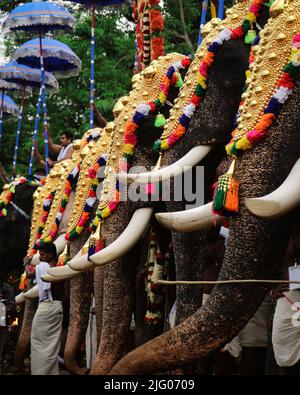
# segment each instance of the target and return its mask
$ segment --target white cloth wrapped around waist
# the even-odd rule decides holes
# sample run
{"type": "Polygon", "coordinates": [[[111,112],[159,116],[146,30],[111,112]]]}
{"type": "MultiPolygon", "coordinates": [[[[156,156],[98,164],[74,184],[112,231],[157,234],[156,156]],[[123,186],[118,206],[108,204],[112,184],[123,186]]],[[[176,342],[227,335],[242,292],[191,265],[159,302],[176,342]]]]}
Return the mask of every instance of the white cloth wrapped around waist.
{"type": "Polygon", "coordinates": [[[285,292],[285,294],[290,300],[289,302],[286,297],[282,297],[277,300],[273,322],[272,340],[275,358],[278,365],[282,367],[287,367],[295,365],[300,359],[300,289],[285,292]]]}

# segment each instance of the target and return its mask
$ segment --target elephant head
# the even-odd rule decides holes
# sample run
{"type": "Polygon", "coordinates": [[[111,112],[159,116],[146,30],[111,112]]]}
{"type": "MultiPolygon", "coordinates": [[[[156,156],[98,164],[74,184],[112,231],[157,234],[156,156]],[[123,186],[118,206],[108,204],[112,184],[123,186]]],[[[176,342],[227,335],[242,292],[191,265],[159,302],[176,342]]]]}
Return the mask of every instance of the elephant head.
{"type": "Polygon", "coordinates": [[[20,178],[11,183],[6,185],[0,197],[0,262],[1,270],[8,275],[12,271],[17,270],[18,272],[22,272],[22,260],[26,252],[30,230],[30,220],[32,212],[33,200],[33,195],[38,185],[37,183],[28,183],[25,178],[20,178]]]}
{"type": "MultiPolygon", "coordinates": [[[[299,1],[294,1],[288,5],[280,15],[272,19],[262,34],[244,104],[240,111],[241,115],[240,122],[232,141],[227,147],[229,153],[237,155],[235,178],[240,184],[240,205],[238,213],[231,219],[228,244],[219,278],[219,280],[241,279],[256,279],[260,280],[276,278],[288,242],[291,222],[291,215],[285,215],[276,219],[261,219],[249,212],[245,206],[245,198],[254,198],[268,194],[282,184],[299,156],[299,140],[298,135],[300,119],[297,109],[300,103],[299,58],[299,38],[300,22],[299,1]],[[292,39],[295,43],[292,52],[292,39]]],[[[258,284],[253,285],[245,284],[228,284],[216,285],[206,304],[174,329],[149,342],[126,356],[112,369],[111,374],[129,374],[148,373],[165,370],[197,360],[232,339],[244,326],[257,309],[269,289],[268,285],[258,284]]]]}

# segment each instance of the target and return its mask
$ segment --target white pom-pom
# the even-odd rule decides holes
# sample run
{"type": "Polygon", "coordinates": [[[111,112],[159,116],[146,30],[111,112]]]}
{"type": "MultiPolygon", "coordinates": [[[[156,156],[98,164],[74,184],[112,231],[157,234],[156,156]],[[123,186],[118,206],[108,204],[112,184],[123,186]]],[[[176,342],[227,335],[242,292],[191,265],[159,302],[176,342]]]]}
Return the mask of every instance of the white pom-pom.
{"type": "Polygon", "coordinates": [[[136,111],[144,115],[145,116],[147,116],[149,113],[151,109],[150,105],[146,104],[147,103],[142,103],[137,106],[136,111]]]}
{"type": "Polygon", "coordinates": [[[195,105],[191,103],[189,104],[185,107],[183,112],[184,112],[185,115],[189,118],[191,118],[193,115],[196,109],[195,105]]]}

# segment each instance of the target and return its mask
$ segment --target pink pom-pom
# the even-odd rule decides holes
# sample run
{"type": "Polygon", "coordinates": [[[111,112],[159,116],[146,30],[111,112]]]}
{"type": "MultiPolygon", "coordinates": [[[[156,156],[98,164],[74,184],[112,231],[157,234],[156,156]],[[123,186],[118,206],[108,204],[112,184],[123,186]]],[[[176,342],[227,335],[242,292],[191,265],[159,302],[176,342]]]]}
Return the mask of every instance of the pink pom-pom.
{"type": "Polygon", "coordinates": [[[247,136],[248,140],[252,143],[258,142],[262,140],[264,138],[265,134],[264,132],[259,132],[255,130],[253,130],[249,132],[248,131],[247,136]]]}

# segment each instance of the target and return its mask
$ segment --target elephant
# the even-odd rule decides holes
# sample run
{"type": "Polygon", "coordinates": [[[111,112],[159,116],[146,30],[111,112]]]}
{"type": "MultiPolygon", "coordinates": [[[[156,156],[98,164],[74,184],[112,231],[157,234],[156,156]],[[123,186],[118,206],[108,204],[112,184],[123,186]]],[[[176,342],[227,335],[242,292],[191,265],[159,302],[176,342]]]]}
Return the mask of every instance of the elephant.
{"type": "MultiPolygon", "coordinates": [[[[205,143],[219,143],[210,158],[212,163],[217,163],[221,159],[216,159],[216,154],[220,155],[220,145],[229,139],[228,131],[231,125],[232,119],[238,107],[241,93],[245,78],[244,73],[247,68],[249,49],[240,39],[233,43],[227,42],[219,52],[209,78],[207,93],[200,109],[194,117],[194,123],[199,118],[197,127],[191,125],[187,133],[187,138],[182,140],[177,144],[178,150],[172,149],[164,155],[164,161],[174,162],[182,152],[186,152],[203,139],[205,143]],[[223,67],[226,63],[233,67],[223,67]],[[219,117],[211,117],[217,112],[219,117]],[[199,126],[203,126],[203,130],[199,131],[199,126]],[[213,119],[215,124],[211,125],[213,119]]],[[[118,208],[118,215],[111,216],[105,222],[104,228],[105,240],[108,247],[90,258],[95,264],[103,264],[112,261],[116,262],[101,270],[107,270],[106,301],[113,300],[114,311],[111,304],[107,303],[107,321],[106,325],[108,330],[105,334],[103,343],[99,348],[99,358],[94,365],[91,374],[99,374],[107,372],[107,367],[115,362],[110,360],[104,351],[113,345],[112,339],[116,336],[124,342],[124,332],[115,332],[116,323],[122,318],[128,327],[131,308],[124,296],[130,294],[133,281],[129,274],[133,272],[129,255],[122,260],[122,264],[118,263],[125,249],[126,253],[143,232],[143,229],[139,230],[138,236],[132,237],[131,231],[136,225],[138,221],[128,226],[129,231],[122,234],[131,217],[140,218],[146,227],[152,211],[148,205],[140,202],[131,204],[127,202],[121,202],[118,208]],[[124,304],[115,305],[122,297],[127,304],[127,312],[125,316],[124,304]],[[125,293],[120,296],[120,283],[126,284],[125,293]],[[137,209],[142,207],[146,209],[143,216],[139,216],[137,209]],[[118,320],[113,319],[112,312],[117,316],[118,320]],[[121,240],[117,240],[117,248],[115,243],[119,235],[121,240]]],[[[199,279],[201,267],[197,259],[200,254],[201,243],[199,239],[203,235],[195,234],[195,241],[191,243],[191,237],[183,237],[179,235],[172,235],[175,242],[175,255],[178,265],[177,274],[179,278],[189,278],[196,273],[199,279]],[[190,261],[191,255],[197,258],[191,265],[190,261]],[[187,261],[190,266],[187,270],[186,265],[187,261]],[[178,264],[182,259],[182,265],[178,264]]],[[[201,291],[189,287],[189,296],[185,297],[186,291],[180,294],[181,302],[177,320],[181,321],[193,313],[201,304],[201,291]]],[[[148,168],[156,162],[158,156],[150,150],[154,139],[146,141],[142,133],[138,134],[140,142],[135,148],[135,162],[148,168]]],[[[71,260],[68,264],[72,269],[93,268],[91,264],[80,258],[71,260]]],[[[172,202],[172,210],[176,209],[176,203],[172,202]]]]}
{"type": "MultiPolygon", "coordinates": [[[[98,139],[100,132],[96,129],[86,133],[82,140],[77,140],[73,142],[74,150],[73,159],[57,163],[46,178],[43,186],[38,187],[31,200],[27,198],[26,201],[31,208],[33,214],[32,219],[30,233],[28,229],[27,236],[24,240],[24,248],[20,257],[21,263],[27,248],[27,257],[32,256],[31,263],[33,266],[39,263],[39,253],[37,252],[39,240],[48,236],[53,227],[53,224],[56,219],[57,207],[60,207],[60,202],[64,196],[66,179],[69,173],[73,168],[75,162],[85,157],[90,152],[90,146],[86,145],[87,139],[98,139]]],[[[16,350],[16,364],[21,373],[25,372],[24,363],[24,357],[30,341],[31,325],[37,305],[36,299],[38,295],[37,290],[37,285],[34,288],[23,292],[16,297],[16,302],[19,303],[25,302],[24,316],[16,350]]],[[[59,221],[59,226],[55,236],[54,242],[58,253],[62,252],[66,244],[64,236],[67,229],[74,197],[74,193],[70,192],[67,203],[64,208],[64,212],[59,221]]],[[[22,197],[26,196],[22,190],[22,197]]],[[[30,223],[28,220],[28,228],[30,223]]]]}
{"type": "MultiPolygon", "coordinates": [[[[245,279],[255,279],[259,280],[276,279],[289,241],[293,214],[287,208],[276,211],[276,204],[271,207],[272,214],[267,219],[253,214],[249,209],[259,214],[259,202],[263,200],[268,208],[268,198],[257,199],[257,197],[268,195],[282,184],[299,158],[299,136],[300,118],[297,110],[300,100],[299,61],[299,36],[300,22],[299,1],[294,1],[288,5],[270,21],[261,34],[260,43],[256,51],[256,56],[243,106],[240,110],[240,118],[236,133],[227,147],[228,151],[237,155],[234,177],[239,183],[240,206],[237,213],[231,218],[228,244],[218,280],[245,279]],[[255,141],[250,136],[257,136],[259,125],[270,113],[272,120],[262,128],[262,134],[255,141]],[[282,90],[287,93],[277,101],[278,93],[282,90]],[[288,77],[292,83],[284,85],[288,77]],[[245,144],[250,138],[252,144],[245,144]]],[[[109,374],[147,374],[170,369],[198,360],[230,340],[244,327],[262,302],[270,287],[267,283],[239,284],[217,284],[205,305],[172,330],[152,340],[128,354],[115,365],[109,374]]],[[[199,228],[203,217],[203,210],[199,208],[192,213],[186,213],[189,219],[202,216],[194,228],[199,228]]],[[[220,170],[229,165],[227,158],[220,164],[220,170]]],[[[190,227],[185,223],[185,230],[190,227]]]]}
{"type": "Polygon", "coordinates": [[[26,252],[30,231],[30,218],[32,213],[33,201],[33,196],[38,185],[37,183],[28,184],[24,178],[20,183],[17,178],[13,183],[6,185],[0,199],[4,206],[4,195],[7,195],[13,187],[16,192],[12,192],[11,204],[2,207],[7,210],[7,215],[0,217],[0,265],[1,269],[7,276],[14,271],[17,271],[20,275],[22,272],[22,265],[20,264],[26,252]],[[18,248],[16,248],[16,241],[18,241],[18,248]]]}
{"type": "MultiPolygon", "coordinates": [[[[187,59],[181,54],[170,54],[152,63],[150,67],[146,68],[139,78],[137,79],[136,84],[129,96],[129,101],[121,111],[114,123],[113,139],[111,145],[108,162],[118,167],[118,157],[122,152],[123,145],[121,142],[123,131],[122,132],[123,119],[128,119],[130,114],[134,114],[134,110],[138,104],[144,100],[145,95],[152,97],[154,101],[158,96],[160,84],[169,68],[172,63],[177,63],[183,59],[187,59]],[[157,67],[162,64],[163,66],[157,67]]],[[[110,276],[111,269],[105,272],[100,268],[95,269],[95,287],[94,294],[95,298],[98,333],[99,340],[108,339],[108,336],[100,336],[103,328],[110,333],[115,351],[111,352],[112,358],[112,362],[108,362],[107,371],[117,358],[121,357],[124,346],[124,339],[125,335],[119,336],[112,331],[109,327],[113,310],[108,308],[107,298],[104,307],[102,301],[103,295],[102,288],[103,278],[110,276]],[[101,324],[105,320],[105,325],[101,324]]],[[[79,317],[74,316],[74,330],[70,331],[65,351],[65,360],[71,371],[80,374],[85,372],[77,366],[74,356],[77,349],[85,334],[83,325],[78,326],[79,317]]],[[[153,126],[156,117],[152,115],[145,122],[142,129],[147,131],[145,140],[147,141],[147,135],[153,135],[159,137],[161,129],[153,126]]],[[[128,332],[129,326],[131,320],[132,304],[127,303],[127,298],[123,303],[124,316],[126,315],[127,323],[120,326],[120,331],[124,333],[128,332]]],[[[74,306],[74,311],[79,312],[82,299],[82,292],[74,291],[72,305],[76,302],[77,306],[74,306]]],[[[77,220],[72,220],[73,224],[70,225],[70,236],[77,223],[82,212],[75,207],[74,209],[77,220]]],[[[131,290],[135,289],[134,288],[135,275],[134,277],[135,270],[128,270],[128,277],[130,277],[131,290]]],[[[177,96],[179,89],[176,87],[170,89],[170,93],[167,98],[171,101],[177,96]]],[[[62,277],[65,278],[69,275],[74,277],[74,271],[66,272],[65,268],[58,268],[58,274],[63,273],[62,277]]],[[[79,188],[77,192],[79,196],[85,195],[84,189],[79,188]]],[[[108,283],[103,289],[107,293],[111,292],[108,288],[108,283]]],[[[109,350],[109,344],[107,343],[102,346],[109,350]]],[[[48,274],[54,275],[55,271],[53,268],[48,274]]],[[[133,291],[130,291],[130,299],[133,299],[133,291]]],[[[113,303],[115,303],[121,298],[114,298],[113,303]]],[[[104,233],[109,232],[105,225],[104,233]]],[[[82,280],[82,287],[87,285],[82,280]]],[[[128,281],[123,281],[127,288],[128,281]]],[[[119,313],[116,309],[116,320],[119,313]]],[[[84,244],[78,239],[78,244],[84,244]]],[[[124,285],[120,284],[120,291],[124,285]]],[[[80,281],[79,278],[73,281],[80,281]]],[[[148,149],[152,149],[150,144],[148,149]]],[[[73,243],[71,239],[71,249],[73,243]]],[[[105,184],[103,188],[105,193],[105,184]]],[[[144,147],[146,151],[146,143],[144,147]]],[[[86,185],[86,178],[84,182],[86,185]]]]}

